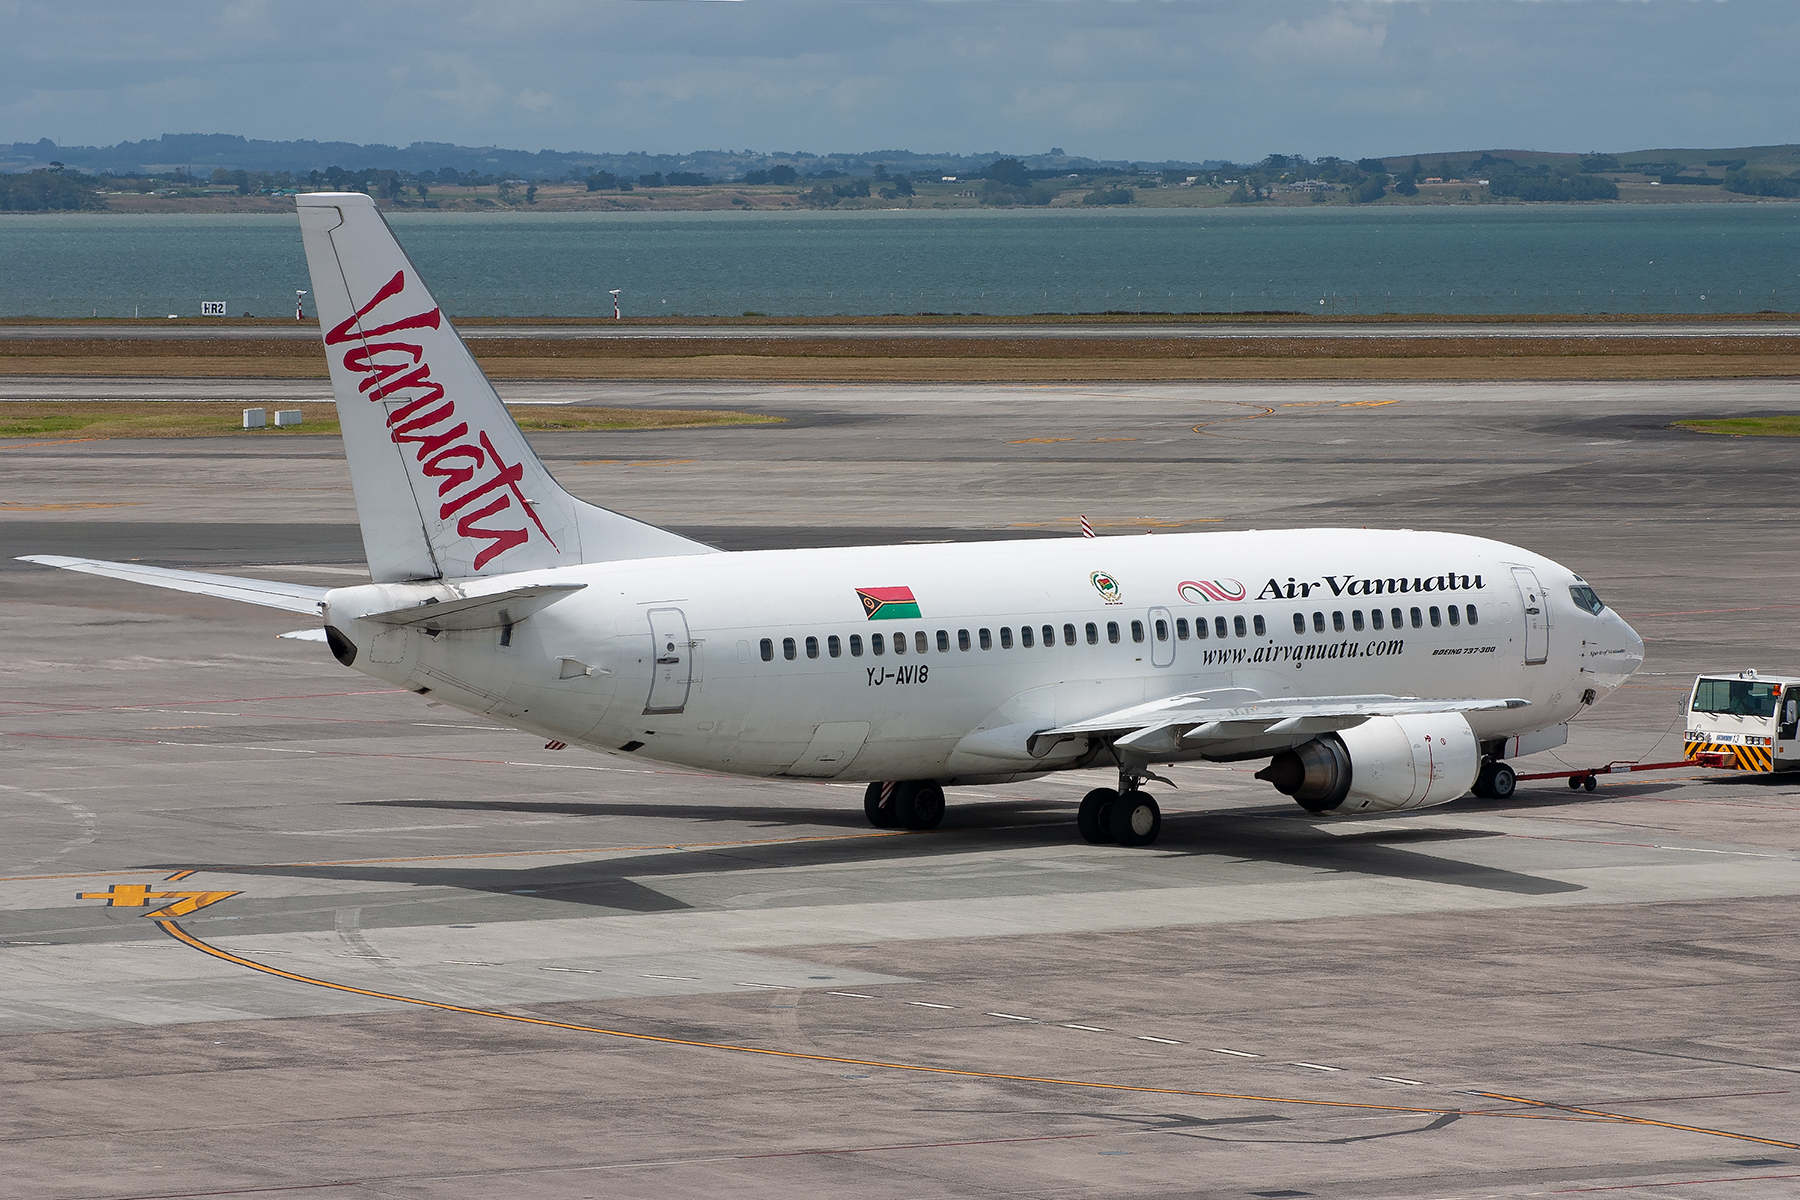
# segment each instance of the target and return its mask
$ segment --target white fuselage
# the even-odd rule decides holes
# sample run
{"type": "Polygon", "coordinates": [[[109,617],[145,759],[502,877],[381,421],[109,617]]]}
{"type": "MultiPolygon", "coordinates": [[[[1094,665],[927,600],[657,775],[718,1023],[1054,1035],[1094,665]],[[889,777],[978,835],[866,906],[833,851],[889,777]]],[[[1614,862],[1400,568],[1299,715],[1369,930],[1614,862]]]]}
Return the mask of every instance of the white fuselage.
{"type": "Polygon", "coordinates": [[[710,554],[604,563],[447,583],[369,585],[330,592],[325,617],[357,646],[355,668],[567,744],[742,775],[988,782],[1086,764],[1090,748],[1078,739],[1036,759],[1027,747],[1031,733],[1162,697],[1213,689],[1259,698],[1390,695],[1426,698],[1525,698],[1529,706],[1467,714],[1483,744],[1555,725],[1616,688],[1642,663],[1642,640],[1610,609],[1594,615],[1570,601],[1573,572],[1537,554],[1483,538],[1413,531],[1317,529],[710,554]],[[545,583],[587,585],[510,627],[436,634],[358,619],[424,601],[545,583]],[[919,613],[892,598],[909,591],[919,613]]]}

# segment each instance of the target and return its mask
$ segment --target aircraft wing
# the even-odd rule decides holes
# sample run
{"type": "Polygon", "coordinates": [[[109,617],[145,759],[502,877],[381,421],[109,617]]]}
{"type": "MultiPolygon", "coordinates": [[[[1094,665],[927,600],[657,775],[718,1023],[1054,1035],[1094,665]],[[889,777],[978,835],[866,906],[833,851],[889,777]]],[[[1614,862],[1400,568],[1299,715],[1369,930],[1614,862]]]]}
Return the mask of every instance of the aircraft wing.
{"type": "Polygon", "coordinates": [[[18,556],[23,561],[196,594],[206,595],[315,616],[320,614],[320,605],[328,589],[249,578],[54,555],[18,556]]]}
{"type": "Polygon", "coordinates": [[[1039,744],[1081,734],[1107,733],[1116,734],[1113,746],[1151,755],[1204,744],[1283,736],[1304,737],[1360,725],[1370,717],[1523,708],[1530,702],[1523,699],[1424,699],[1386,695],[1262,698],[1247,697],[1243,689],[1227,689],[1165,698],[1050,729],[1032,739],[1039,744]]]}

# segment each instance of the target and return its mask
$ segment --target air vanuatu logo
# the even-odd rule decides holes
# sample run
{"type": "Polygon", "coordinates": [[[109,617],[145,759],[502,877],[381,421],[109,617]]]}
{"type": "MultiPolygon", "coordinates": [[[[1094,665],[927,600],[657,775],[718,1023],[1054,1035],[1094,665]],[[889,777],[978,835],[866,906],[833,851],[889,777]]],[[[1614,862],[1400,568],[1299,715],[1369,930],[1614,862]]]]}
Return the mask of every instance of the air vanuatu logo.
{"type": "Polygon", "coordinates": [[[1191,580],[1179,582],[1177,590],[1181,599],[1189,603],[1204,603],[1210,600],[1218,602],[1236,602],[1244,600],[1247,594],[1245,585],[1234,579],[1215,580],[1191,580]]]}
{"type": "Polygon", "coordinates": [[[855,589],[864,609],[867,620],[905,619],[922,617],[920,608],[910,588],[906,587],[874,587],[855,589]]]}
{"type": "Polygon", "coordinates": [[[1105,603],[1109,605],[1115,605],[1122,604],[1122,592],[1119,583],[1109,573],[1097,571],[1090,574],[1090,581],[1105,603]]]}

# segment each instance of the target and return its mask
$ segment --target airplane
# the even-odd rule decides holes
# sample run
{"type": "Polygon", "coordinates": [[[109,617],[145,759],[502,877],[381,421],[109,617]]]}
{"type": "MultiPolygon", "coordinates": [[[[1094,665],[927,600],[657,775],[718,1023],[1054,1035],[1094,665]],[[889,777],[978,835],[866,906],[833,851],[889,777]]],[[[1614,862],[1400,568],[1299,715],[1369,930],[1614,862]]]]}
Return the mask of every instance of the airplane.
{"type": "Polygon", "coordinates": [[[1164,763],[1269,760],[1257,775],[1316,815],[1366,815],[1511,794],[1517,778],[1506,760],[1564,744],[1569,719],[1619,687],[1644,661],[1641,637],[1572,570],[1533,552],[1486,538],[1438,532],[1333,528],[726,552],[572,497],[537,457],[367,194],[311,193],[296,202],[372,583],[331,589],[63,556],[24,555],[26,561],[302,613],[342,665],[565,746],[744,776],[865,782],[864,814],[877,829],[932,830],[944,817],[944,787],[1003,783],[1093,767],[1117,769],[1118,786],[1092,789],[1077,808],[1077,832],[1089,843],[1149,846],[1161,832],[1160,805],[1145,787],[1164,763]]]}

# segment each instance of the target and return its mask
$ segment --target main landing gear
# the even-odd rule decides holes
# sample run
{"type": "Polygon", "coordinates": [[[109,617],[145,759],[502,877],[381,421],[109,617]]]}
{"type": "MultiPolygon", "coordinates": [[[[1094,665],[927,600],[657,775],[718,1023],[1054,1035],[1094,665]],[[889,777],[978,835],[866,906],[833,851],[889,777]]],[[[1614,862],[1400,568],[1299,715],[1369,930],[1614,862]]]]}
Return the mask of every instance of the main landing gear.
{"type": "Polygon", "coordinates": [[[1504,762],[1490,759],[1483,762],[1472,789],[1475,796],[1486,799],[1509,799],[1517,787],[1517,778],[1513,768],[1504,762]]]}
{"type": "Polygon", "coordinates": [[[936,829],[945,814],[945,799],[943,789],[936,782],[924,781],[883,781],[870,783],[865,791],[865,813],[871,825],[883,829],[898,828],[919,831],[936,829]]]}
{"type": "Polygon", "coordinates": [[[1123,777],[1120,789],[1100,788],[1090,792],[1082,799],[1077,818],[1078,830],[1082,838],[1091,844],[1115,843],[1127,847],[1148,846],[1157,840],[1161,826],[1160,809],[1155,799],[1141,790],[1137,778],[1123,777]]]}

